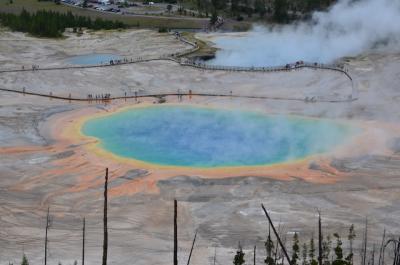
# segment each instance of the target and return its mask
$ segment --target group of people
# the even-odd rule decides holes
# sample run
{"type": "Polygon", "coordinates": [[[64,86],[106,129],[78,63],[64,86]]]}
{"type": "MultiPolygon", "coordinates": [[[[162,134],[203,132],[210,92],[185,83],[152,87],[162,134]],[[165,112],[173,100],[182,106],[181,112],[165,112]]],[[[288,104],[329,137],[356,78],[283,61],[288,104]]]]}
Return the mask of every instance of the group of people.
{"type": "Polygon", "coordinates": [[[190,91],[187,93],[182,93],[180,89],[178,89],[177,92],[178,100],[181,101],[183,100],[183,96],[186,95],[190,96],[189,97],[189,99],[191,99],[193,94],[192,90],[188,90],[190,91]]]}
{"type": "MultiPolygon", "coordinates": [[[[39,69],[39,65],[32,65],[31,70],[34,71],[39,69]]],[[[22,66],[21,69],[24,70],[25,70],[25,66],[22,66]]]]}
{"type": "Polygon", "coordinates": [[[176,38],[177,39],[181,38],[181,33],[177,31],[175,31],[174,34],[176,38]]]}
{"type": "Polygon", "coordinates": [[[120,64],[125,63],[133,62],[133,60],[131,57],[130,61],[126,58],[122,58],[124,59],[115,60],[117,59],[111,60],[110,59],[109,64],[112,65],[120,64]]]}
{"type": "Polygon", "coordinates": [[[89,94],[87,95],[87,99],[92,100],[109,100],[111,98],[111,94],[109,93],[105,93],[107,94],[89,94]]]}
{"type": "Polygon", "coordinates": [[[179,88],[177,92],[178,98],[179,99],[177,100],[182,101],[183,97],[183,95],[180,90],[179,88]]]}

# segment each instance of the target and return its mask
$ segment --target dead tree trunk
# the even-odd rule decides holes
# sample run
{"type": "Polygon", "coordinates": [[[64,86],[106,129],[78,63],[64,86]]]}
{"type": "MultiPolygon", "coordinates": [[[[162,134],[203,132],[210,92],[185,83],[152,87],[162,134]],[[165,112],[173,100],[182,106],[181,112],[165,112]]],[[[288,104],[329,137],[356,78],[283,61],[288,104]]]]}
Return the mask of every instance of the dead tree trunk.
{"type": "Polygon", "coordinates": [[[177,258],[178,252],[178,248],[177,227],[177,201],[175,198],[174,203],[174,252],[173,263],[174,265],[178,265],[178,256],[177,258]]]}
{"type": "Polygon", "coordinates": [[[373,244],[373,249],[371,253],[371,265],[375,265],[375,244],[373,244]]]}
{"type": "Polygon", "coordinates": [[[84,265],[85,261],[85,218],[83,218],[83,224],[82,237],[83,235],[82,240],[82,265],[84,265]]]}
{"type": "Polygon", "coordinates": [[[319,215],[318,220],[318,234],[319,232],[318,239],[318,259],[319,265],[322,265],[323,261],[322,254],[322,239],[323,241],[322,229],[321,214],[319,210],[318,212],[319,215]]]}
{"type": "Polygon", "coordinates": [[[385,241],[386,233],[386,229],[384,229],[383,236],[382,235],[382,240],[380,250],[378,264],[379,265],[383,264],[383,249],[385,241]]]}
{"type": "Polygon", "coordinates": [[[288,254],[285,247],[280,238],[280,237],[275,228],[270,217],[267,212],[263,204],[261,204],[263,210],[271,226],[279,244],[280,244],[282,250],[289,264],[290,265],[292,264],[288,254]]]}
{"type": "Polygon", "coordinates": [[[217,255],[216,246],[214,250],[216,250],[214,252],[214,256],[213,265],[217,264],[216,263],[216,253],[217,255]]]}
{"type": "Polygon", "coordinates": [[[397,246],[396,257],[397,257],[396,261],[396,265],[400,265],[400,236],[397,242],[397,246]]]}
{"type": "Polygon", "coordinates": [[[47,256],[48,240],[48,231],[50,224],[50,218],[49,211],[49,207],[48,207],[46,219],[46,223],[45,236],[45,251],[44,264],[47,265],[47,256]]]}
{"type": "Polygon", "coordinates": [[[196,230],[194,238],[192,244],[189,256],[187,263],[187,265],[191,264],[190,263],[191,258],[195,243],[197,235],[197,230],[196,230]]]}
{"type": "Polygon", "coordinates": [[[365,223],[364,240],[363,252],[362,263],[364,265],[366,265],[367,247],[367,243],[368,237],[367,239],[368,233],[368,220],[367,217],[365,223]]]}
{"type": "Polygon", "coordinates": [[[400,236],[398,240],[394,239],[394,238],[388,241],[387,244],[391,243],[389,242],[393,243],[394,246],[393,247],[394,254],[393,265],[400,265],[400,236]]]}
{"type": "Polygon", "coordinates": [[[107,217],[107,212],[108,196],[107,198],[108,192],[108,168],[106,168],[105,182],[104,187],[104,208],[103,219],[104,229],[103,248],[103,252],[102,265],[107,265],[107,261],[108,243],[108,236],[107,217]]]}
{"type": "MultiPolygon", "coordinates": [[[[274,259],[274,264],[276,264],[278,259],[279,244],[276,244],[275,248],[274,259]]],[[[278,232],[280,235],[281,231],[281,225],[279,222],[278,227],[278,232]]],[[[270,227],[271,227],[269,224],[268,238],[270,239],[270,227]]]]}
{"type": "Polygon", "coordinates": [[[400,236],[397,242],[397,246],[396,257],[397,257],[396,261],[396,265],[400,265],[400,236]]]}
{"type": "MultiPolygon", "coordinates": [[[[388,240],[385,244],[383,248],[383,253],[382,255],[384,260],[385,251],[386,247],[390,244],[393,244],[394,257],[393,260],[393,265],[400,265],[400,236],[398,240],[397,240],[394,238],[388,240]]],[[[383,262],[382,264],[384,264],[383,262]]]]}
{"type": "Polygon", "coordinates": [[[254,247],[254,253],[253,260],[253,264],[256,265],[256,244],[254,247]]]}

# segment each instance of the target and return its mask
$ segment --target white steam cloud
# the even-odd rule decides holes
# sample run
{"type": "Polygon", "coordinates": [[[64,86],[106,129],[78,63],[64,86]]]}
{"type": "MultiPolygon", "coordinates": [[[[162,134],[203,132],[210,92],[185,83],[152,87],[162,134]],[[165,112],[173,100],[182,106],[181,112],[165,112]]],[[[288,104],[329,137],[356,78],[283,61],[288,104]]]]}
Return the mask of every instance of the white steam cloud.
{"type": "Polygon", "coordinates": [[[245,37],[224,36],[215,40],[218,47],[223,48],[217,52],[216,58],[210,61],[211,64],[218,65],[243,66],[266,66],[283,65],[301,60],[311,62],[331,63],[337,59],[346,56],[354,56],[379,45],[400,44],[400,0],[341,0],[326,12],[314,12],[311,21],[278,27],[268,28],[257,26],[245,37]]]}

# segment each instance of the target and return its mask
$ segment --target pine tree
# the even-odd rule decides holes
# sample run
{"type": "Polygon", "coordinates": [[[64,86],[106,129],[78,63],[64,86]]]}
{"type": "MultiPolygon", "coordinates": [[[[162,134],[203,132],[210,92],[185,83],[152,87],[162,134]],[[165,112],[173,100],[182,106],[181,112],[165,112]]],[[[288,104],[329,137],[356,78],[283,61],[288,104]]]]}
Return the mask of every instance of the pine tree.
{"type": "Polygon", "coordinates": [[[356,236],[354,229],[354,224],[352,224],[349,229],[348,239],[349,241],[350,248],[350,252],[346,258],[345,258],[348,263],[348,264],[352,265],[353,263],[353,255],[354,257],[353,250],[353,242],[356,236]]]}
{"type": "Polygon", "coordinates": [[[29,265],[28,259],[27,258],[25,254],[23,254],[23,256],[22,260],[21,265],[29,265]]]}
{"type": "Polygon", "coordinates": [[[210,19],[210,24],[213,25],[217,22],[218,18],[217,10],[214,8],[210,19]]]}
{"type": "Polygon", "coordinates": [[[286,23],[288,20],[288,4],[287,0],[274,0],[274,18],[277,22],[282,23],[286,23]]]}
{"type": "Polygon", "coordinates": [[[306,6],[306,10],[304,11],[308,12],[311,12],[317,9],[321,8],[321,1],[319,0],[306,0],[305,2],[306,6]]]}
{"type": "Polygon", "coordinates": [[[61,37],[66,27],[86,27],[92,29],[102,29],[125,28],[126,26],[122,22],[116,21],[104,20],[100,19],[95,21],[95,23],[88,17],[78,16],[74,16],[70,11],[65,14],[52,11],[41,10],[34,13],[30,13],[24,9],[23,9],[19,15],[13,14],[0,13],[0,23],[8,27],[12,30],[29,33],[36,36],[43,37],[61,37]]]}
{"type": "Polygon", "coordinates": [[[292,264],[290,265],[296,265],[299,258],[299,251],[300,251],[298,235],[299,234],[295,233],[293,238],[292,253],[293,251],[291,260],[292,264]]]}
{"type": "Polygon", "coordinates": [[[302,247],[302,265],[308,265],[307,256],[308,258],[308,250],[307,245],[305,242],[302,247]]]}
{"type": "Polygon", "coordinates": [[[258,13],[260,17],[264,17],[264,15],[265,15],[267,11],[266,9],[264,0],[255,0],[254,5],[254,9],[256,13],[258,13]]]}
{"type": "Polygon", "coordinates": [[[314,238],[314,234],[313,234],[310,240],[310,247],[308,255],[309,254],[310,265],[318,265],[318,261],[315,258],[315,247],[314,238]]]}
{"type": "Polygon", "coordinates": [[[347,265],[347,263],[344,259],[343,261],[343,256],[342,241],[339,234],[335,233],[334,236],[336,239],[336,247],[334,248],[335,256],[336,256],[334,262],[333,260],[332,265],[347,265]]]}
{"type": "Polygon", "coordinates": [[[271,238],[270,229],[269,230],[267,240],[265,243],[265,245],[267,256],[265,260],[264,259],[265,264],[270,265],[274,265],[275,263],[275,261],[273,257],[274,253],[273,254],[274,248],[274,244],[271,238]]]}
{"type": "Polygon", "coordinates": [[[245,262],[244,257],[245,255],[240,244],[240,241],[239,244],[238,249],[234,258],[233,264],[236,265],[243,265],[245,262]]]}
{"type": "Polygon", "coordinates": [[[332,241],[331,240],[330,235],[327,235],[326,239],[322,242],[322,256],[323,264],[326,265],[330,265],[330,254],[332,245],[332,241]]]}

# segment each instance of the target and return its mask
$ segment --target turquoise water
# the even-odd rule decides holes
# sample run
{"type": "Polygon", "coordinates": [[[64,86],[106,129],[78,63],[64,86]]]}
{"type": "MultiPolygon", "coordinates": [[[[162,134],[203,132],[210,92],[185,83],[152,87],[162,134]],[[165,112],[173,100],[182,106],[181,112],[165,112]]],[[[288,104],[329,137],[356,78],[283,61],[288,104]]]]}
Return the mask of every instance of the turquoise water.
{"type": "Polygon", "coordinates": [[[72,57],[68,59],[68,62],[72,64],[81,65],[97,65],[103,63],[109,63],[111,59],[112,60],[117,60],[121,59],[121,57],[117,55],[111,54],[89,54],[85,55],[81,55],[72,57]]]}
{"type": "Polygon", "coordinates": [[[304,119],[282,116],[271,116],[253,112],[237,111],[181,106],[153,106],[149,107],[132,109],[104,117],[91,119],[83,125],[82,132],[86,135],[100,139],[102,148],[120,156],[157,164],[179,166],[203,167],[241,166],[264,165],[298,159],[313,154],[326,152],[343,143],[352,133],[354,129],[339,123],[318,120],[304,119]]]}

